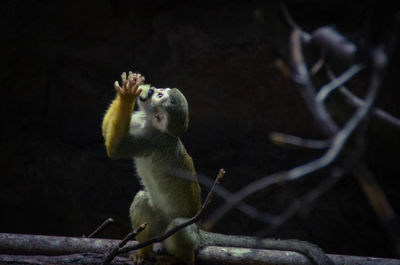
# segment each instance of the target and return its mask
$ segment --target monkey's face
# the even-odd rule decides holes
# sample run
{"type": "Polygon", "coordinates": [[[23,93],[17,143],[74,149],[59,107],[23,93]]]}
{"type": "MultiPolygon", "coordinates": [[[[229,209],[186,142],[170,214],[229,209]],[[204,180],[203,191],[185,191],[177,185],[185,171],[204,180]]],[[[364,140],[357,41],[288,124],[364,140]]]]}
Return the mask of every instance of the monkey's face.
{"type": "Polygon", "coordinates": [[[163,132],[165,132],[172,136],[177,137],[181,136],[186,130],[188,126],[188,105],[186,99],[178,89],[174,88],[173,89],[167,88],[158,88],[152,87],[148,90],[147,95],[139,97],[139,101],[138,103],[141,110],[146,112],[151,119],[151,122],[153,126],[163,132]]]}
{"type": "Polygon", "coordinates": [[[167,101],[169,97],[169,93],[170,88],[160,88],[150,87],[146,95],[141,95],[139,98],[139,105],[140,109],[144,111],[149,113],[153,113],[157,107],[159,105],[163,102],[167,101]]]}

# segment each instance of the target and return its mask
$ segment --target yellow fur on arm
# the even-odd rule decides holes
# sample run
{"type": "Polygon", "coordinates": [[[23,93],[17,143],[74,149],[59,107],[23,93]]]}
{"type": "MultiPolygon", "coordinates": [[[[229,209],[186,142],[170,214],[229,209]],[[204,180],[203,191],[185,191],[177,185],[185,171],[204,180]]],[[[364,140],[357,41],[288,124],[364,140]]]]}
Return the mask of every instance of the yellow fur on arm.
{"type": "Polygon", "coordinates": [[[129,131],[129,126],[132,112],[134,108],[134,99],[131,97],[125,97],[118,93],[116,98],[113,101],[106,113],[103,120],[102,127],[102,131],[108,156],[111,157],[123,138],[129,131]]]}

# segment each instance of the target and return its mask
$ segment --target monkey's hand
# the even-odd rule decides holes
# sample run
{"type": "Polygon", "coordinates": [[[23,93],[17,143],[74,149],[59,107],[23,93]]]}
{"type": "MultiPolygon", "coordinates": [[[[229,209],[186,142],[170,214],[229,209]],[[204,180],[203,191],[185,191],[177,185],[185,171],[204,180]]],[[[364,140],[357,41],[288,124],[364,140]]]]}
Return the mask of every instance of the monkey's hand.
{"type": "Polygon", "coordinates": [[[113,84],[117,92],[117,97],[113,100],[104,117],[102,127],[102,131],[108,156],[113,157],[115,156],[122,139],[128,134],[131,115],[134,108],[135,102],[141,91],[142,90],[137,88],[144,82],[144,77],[140,74],[130,72],[127,78],[125,71],[121,76],[122,82],[121,87],[117,81],[113,84]]]}
{"type": "Polygon", "coordinates": [[[132,73],[130,70],[127,78],[125,71],[121,75],[121,83],[122,81],[121,87],[118,82],[119,81],[115,81],[114,86],[118,94],[123,101],[128,101],[129,103],[134,102],[135,102],[138,96],[140,95],[141,89],[137,88],[144,83],[145,77],[138,73],[132,73]]]}

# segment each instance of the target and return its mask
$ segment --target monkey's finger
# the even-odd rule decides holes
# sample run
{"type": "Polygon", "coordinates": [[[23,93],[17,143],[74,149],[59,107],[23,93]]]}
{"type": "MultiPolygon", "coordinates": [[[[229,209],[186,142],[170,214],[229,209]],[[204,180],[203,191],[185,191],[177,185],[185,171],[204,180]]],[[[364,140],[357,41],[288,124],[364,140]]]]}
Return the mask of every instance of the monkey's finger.
{"type": "Polygon", "coordinates": [[[130,91],[131,89],[132,82],[129,80],[126,82],[126,85],[124,89],[125,94],[126,93],[130,91]]]}
{"type": "Polygon", "coordinates": [[[142,91],[141,87],[140,89],[137,89],[137,90],[134,95],[136,96],[134,97],[139,97],[139,96],[142,91]]]}
{"type": "Polygon", "coordinates": [[[129,71],[128,79],[131,80],[131,81],[135,79],[135,74],[131,71],[129,71]]]}
{"type": "Polygon", "coordinates": [[[126,80],[127,82],[126,76],[126,72],[124,72],[121,74],[121,78],[122,82],[121,86],[124,88],[126,87],[126,80]]]}
{"type": "Polygon", "coordinates": [[[137,80],[133,80],[129,82],[129,87],[128,87],[131,92],[134,92],[136,88],[137,83],[138,85],[137,80]]]}
{"type": "Polygon", "coordinates": [[[119,92],[120,90],[121,92],[121,88],[117,80],[116,82],[115,80],[114,85],[115,90],[119,92]]]}
{"type": "Polygon", "coordinates": [[[130,88],[131,93],[136,94],[137,91],[140,84],[141,83],[137,82],[131,85],[133,86],[131,87],[130,88]]]}
{"type": "Polygon", "coordinates": [[[139,81],[143,79],[143,76],[139,73],[138,72],[137,78],[137,82],[141,82],[139,81]]]}
{"type": "Polygon", "coordinates": [[[144,83],[145,79],[143,76],[139,76],[141,77],[137,79],[137,83],[142,84],[144,83]]]}

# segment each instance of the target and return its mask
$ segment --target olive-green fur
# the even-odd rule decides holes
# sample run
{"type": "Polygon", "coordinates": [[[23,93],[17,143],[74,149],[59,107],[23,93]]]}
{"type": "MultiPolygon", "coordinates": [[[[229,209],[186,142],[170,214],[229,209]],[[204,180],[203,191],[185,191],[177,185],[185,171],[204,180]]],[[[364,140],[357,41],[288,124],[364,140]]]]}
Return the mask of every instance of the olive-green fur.
{"type": "Polygon", "coordinates": [[[182,93],[178,89],[174,88],[169,91],[169,99],[164,106],[164,107],[167,112],[169,117],[169,121],[167,131],[171,136],[178,137],[182,136],[186,131],[188,127],[189,121],[188,103],[182,93]]]}

